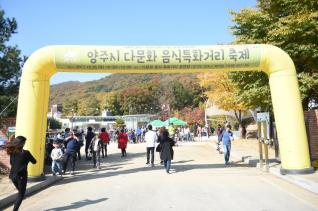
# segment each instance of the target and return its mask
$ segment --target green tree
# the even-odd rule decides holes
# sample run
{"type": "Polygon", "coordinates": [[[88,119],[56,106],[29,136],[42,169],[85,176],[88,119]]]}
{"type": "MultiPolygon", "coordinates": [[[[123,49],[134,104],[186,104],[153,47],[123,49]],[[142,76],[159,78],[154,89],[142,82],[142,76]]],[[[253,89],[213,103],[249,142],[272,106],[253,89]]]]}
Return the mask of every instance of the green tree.
{"type": "Polygon", "coordinates": [[[161,104],[168,104],[170,105],[172,110],[180,110],[186,107],[197,107],[201,104],[207,99],[205,94],[204,93],[204,89],[197,82],[193,80],[181,81],[176,81],[176,80],[169,83],[163,84],[160,88],[161,91],[159,92],[158,99],[160,99],[161,104]]]}
{"type": "Polygon", "coordinates": [[[71,116],[78,113],[78,104],[79,106],[78,100],[69,100],[65,102],[64,101],[62,105],[63,109],[63,115],[66,116],[71,116]]]}
{"type": "MultiPolygon", "coordinates": [[[[294,0],[258,0],[256,8],[250,8],[244,9],[238,12],[232,12],[233,18],[234,26],[230,27],[236,38],[235,43],[260,43],[271,44],[279,47],[286,51],[291,57],[295,64],[299,79],[304,108],[307,109],[310,102],[314,104],[318,102],[317,85],[318,75],[317,71],[318,51],[318,1],[314,0],[306,0],[302,1],[294,0]]],[[[239,73],[230,73],[230,77],[241,90],[242,95],[242,99],[252,106],[257,107],[270,107],[270,98],[268,97],[269,89],[267,76],[263,73],[251,72],[241,72],[239,73]]]]}
{"type": "Polygon", "coordinates": [[[100,115],[101,111],[100,107],[100,103],[94,95],[92,95],[90,96],[84,100],[81,100],[78,106],[78,115],[89,116],[96,116],[100,115]]]}
{"type": "Polygon", "coordinates": [[[125,115],[126,114],[139,114],[144,113],[150,109],[150,106],[154,100],[154,96],[152,96],[150,91],[147,88],[143,87],[132,87],[121,92],[121,107],[125,115]]]}
{"type": "Polygon", "coordinates": [[[48,128],[51,129],[61,129],[62,125],[62,123],[57,120],[53,118],[49,118],[47,119],[48,123],[48,128]]]}
{"type": "Polygon", "coordinates": [[[123,119],[119,118],[115,120],[115,127],[120,128],[125,127],[125,123],[123,119]]]}
{"type": "Polygon", "coordinates": [[[4,110],[12,100],[14,102],[0,115],[5,116],[16,116],[17,103],[16,96],[18,95],[19,81],[21,73],[23,63],[25,59],[20,56],[21,53],[17,46],[11,46],[7,44],[13,34],[17,33],[17,23],[15,18],[6,18],[4,10],[0,9],[0,112],[4,110]]]}
{"type": "Polygon", "coordinates": [[[120,100],[120,96],[118,92],[110,92],[106,94],[105,100],[103,106],[104,109],[107,110],[111,111],[112,115],[121,115],[123,114],[121,109],[120,100]]]}

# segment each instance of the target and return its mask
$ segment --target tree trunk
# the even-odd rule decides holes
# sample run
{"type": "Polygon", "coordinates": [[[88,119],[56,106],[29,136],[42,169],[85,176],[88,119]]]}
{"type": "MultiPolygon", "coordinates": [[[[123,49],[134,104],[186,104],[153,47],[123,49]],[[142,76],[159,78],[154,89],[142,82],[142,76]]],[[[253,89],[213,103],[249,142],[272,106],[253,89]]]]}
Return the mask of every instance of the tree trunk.
{"type": "MultiPolygon", "coordinates": [[[[236,111],[238,110],[234,110],[235,116],[238,122],[239,126],[239,131],[243,130],[242,129],[242,111],[240,110],[236,111]]],[[[241,137],[242,139],[242,132],[240,132],[241,137]]]]}

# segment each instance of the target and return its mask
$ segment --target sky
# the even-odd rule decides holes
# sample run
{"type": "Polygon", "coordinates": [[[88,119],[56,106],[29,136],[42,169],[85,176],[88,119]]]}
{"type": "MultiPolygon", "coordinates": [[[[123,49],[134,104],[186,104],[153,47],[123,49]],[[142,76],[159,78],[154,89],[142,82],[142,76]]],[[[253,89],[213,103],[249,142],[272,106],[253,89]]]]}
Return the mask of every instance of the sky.
{"type": "MultiPolygon", "coordinates": [[[[38,49],[48,45],[161,45],[195,45],[226,44],[235,39],[228,28],[232,26],[230,10],[238,11],[243,8],[256,6],[256,0],[227,0],[223,1],[215,0],[160,0],[155,1],[147,0],[85,0],[28,0],[24,1],[18,0],[0,0],[0,7],[5,10],[6,16],[16,18],[18,25],[18,33],[13,35],[9,43],[17,45],[24,55],[28,56],[38,49]]],[[[95,80],[106,76],[108,74],[68,73],[57,73],[51,79],[50,83],[55,84],[68,81],[84,81],[95,80]]]]}

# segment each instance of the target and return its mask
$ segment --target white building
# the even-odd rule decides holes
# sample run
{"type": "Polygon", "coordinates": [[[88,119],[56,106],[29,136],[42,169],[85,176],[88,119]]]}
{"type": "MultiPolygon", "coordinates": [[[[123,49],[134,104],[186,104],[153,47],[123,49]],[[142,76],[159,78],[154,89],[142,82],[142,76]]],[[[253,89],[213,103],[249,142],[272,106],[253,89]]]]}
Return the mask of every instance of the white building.
{"type": "MultiPolygon", "coordinates": [[[[55,118],[62,123],[62,128],[73,128],[77,127],[85,130],[88,126],[90,126],[97,130],[103,127],[104,127],[109,130],[109,129],[113,128],[116,120],[120,118],[124,120],[127,129],[136,129],[137,127],[146,126],[151,120],[155,119],[155,115],[145,114],[139,114],[135,115],[113,116],[69,116],[61,118],[55,118]]],[[[48,116],[49,118],[49,113],[48,116]]]]}

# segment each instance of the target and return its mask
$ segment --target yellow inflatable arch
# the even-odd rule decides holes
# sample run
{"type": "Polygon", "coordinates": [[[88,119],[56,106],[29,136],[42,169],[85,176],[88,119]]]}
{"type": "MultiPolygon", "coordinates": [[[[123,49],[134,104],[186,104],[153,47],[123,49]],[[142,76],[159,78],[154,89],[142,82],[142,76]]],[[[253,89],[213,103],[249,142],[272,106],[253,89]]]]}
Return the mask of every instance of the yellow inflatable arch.
{"type": "Polygon", "coordinates": [[[29,165],[29,176],[39,177],[43,174],[48,103],[49,95],[49,81],[52,75],[58,72],[88,72],[95,73],[99,72],[118,73],[172,73],[230,71],[253,71],[262,70],[268,74],[280,147],[282,173],[307,173],[312,172],[302,106],[295,68],[292,60],[285,52],[276,47],[268,45],[216,45],[212,46],[48,46],[38,50],[30,56],[24,66],[20,85],[16,131],[16,135],[22,135],[27,138],[26,149],[30,150],[39,162],[35,165],[29,165]]]}

